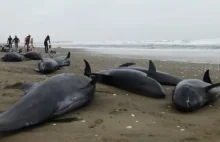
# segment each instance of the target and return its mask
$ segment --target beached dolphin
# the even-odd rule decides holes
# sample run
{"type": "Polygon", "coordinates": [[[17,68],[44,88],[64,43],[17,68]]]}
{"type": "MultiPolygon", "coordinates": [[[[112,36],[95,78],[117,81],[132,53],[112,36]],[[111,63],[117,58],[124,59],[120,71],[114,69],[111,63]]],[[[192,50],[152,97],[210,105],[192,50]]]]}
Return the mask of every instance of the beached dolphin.
{"type": "Polygon", "coordinates": [[[33,51],[30,51],[24,54],[20,54],[27,58],[33,60],[41,60],[41,56],[39,54],[41,53],[33,51]]]}
{"type": "Polygon", "coordinates": [[[86,66],[84,71],[84,75],[89,76],[94,74],[99,76],[99,77],[98,81],[104,84],[114,86],[125,90],[130,91],[134,93],[146,96],[156,98],[165,98],[165,93],[160,84],[155,80],[147,76],[147,74],[136,70],[126,69],[114,69],[104,70],[97,73],[93,73],[91,72],[91,68],[89,64],[85,59],[84,61],[86,66]]]}
{"type": "Polygon", "coordinates": [[[10,50],[10,48],[8,47],[3,47],[5,46],[1,47],[2,48],[1,51],[4,52],[9,52],[10,50]]]}
{"type": "Polygon", "coordinates": [[[22,98],[9,108],[0,114],[0,132],[8,132],[21,129],[27,127],[45,122],[46,121],[60,116],[67,112],[84,106],[90,103],[93,98],[95,90],[96,84],[96,76],[92,80],[87,77],[82,75],[66,74],[59,74],[43,81],[39,83],[30,83],[26,84],[22,87],[25,92],[25,94],[22,98]]]}
{"type": "MultiPolygon", "coordinates": [[[[127,67],[129,66],[123,67],[115,67],[115,69],[118,68],[118,69],[122,69],[126,68],[140,71],[145,73],[150,77],[154,79],[160,83],[160,84],[165,85],[176,86],[181,80],[182,82],[182,79],[178,77],[165,72],[161,72],[156,70],[156,68],[154,64],[150,59],[149,62],[149,67],[148,69],[139,67],[127,67]]],[[[104,69],[107,70],[109,69],[104,69]]]]}
{"type": "Polygon", "coordinates": [[[175,107],[179,110],[185,112],[190,112],[198,109],[201,108],[207,104],[215,102],[219,97],[220,95],[220,83],[212,84],[209,74],[209,70],[207,70],[204,75],[203,80],[195,79],[186,79],[177,84],[177,85],[173,91],[173,95],[172,100],[175,107]]]}
{"type": "Polygon", "coordinates": [[[18,62],[22,61],[22,59],[21,55],[16,52],[9,52],[5,54],[2,58],[3,61],[10,62],[18,62]]]}
{"type": "Polygon", "coordinates": [[[58,63],[59,67],[70,66],[70,59],[69,61],[70,56],[70,52],[68,52],[67,56],[62,56],[54,58],[53,59],[58,63]]]}
{"type": "Polygon", "coordinates": [[[54,59],[48,58],[42,58],[41,56],[41,60],[38,64],[38,68],[33,69],[37,72],[39,72],[43,74],[48,74],[53,72],[59,69],[59,65],[58,64],[54,59]]]}
{"type": "Polygon", "coordinates": [[[70,64],[70,59],[69,61],[70,55],[70,51],[67,56],[61,56],[53,59],[51,58],[42,58],[41,54],[39,54],[40,58],[41,58],[41,62],[38,63],[38,69],[33,69],[36,71],[44,74],[48,74],[53,72],[57,70],[62,67],[67,66],[71,65],[70,64]]]}

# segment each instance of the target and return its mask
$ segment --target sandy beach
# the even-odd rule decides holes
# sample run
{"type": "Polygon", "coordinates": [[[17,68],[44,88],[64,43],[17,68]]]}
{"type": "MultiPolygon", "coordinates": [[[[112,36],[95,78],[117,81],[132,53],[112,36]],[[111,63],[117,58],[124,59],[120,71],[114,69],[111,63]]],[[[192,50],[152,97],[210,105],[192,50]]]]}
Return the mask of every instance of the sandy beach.
{"type": "MultiPolygon", "coordinates": [[[[220,100],[212,105],[203,108],[195,112],[186,114],[178,112],[172,107],[171,94],[173,87],[165,86],[163,87],[167,95],[166,99],[155,99],[142,96],[109,86],[97,84],[97,91],[91,104],[85,107],[69,113],[61,118],[70,117],[81,117],[83,120],[66,123],[52,123],[48,122],[38,126],[23,130],[17,133],[9,135],[0,135],[0,141],[5,142],[92,142],[174,142],[219,142],[220,138],[220,100]]],[[[0,111],[3,111],[20,99],[23,95],[22,91],[15,89],[4,89],[7,85],[12,85],[19,82],[34,82],[43,80],[56,74],[65,73],[83,74],[84,66],[83,58],[90,62],[93,72],[107,68],[117,66],[126,62],[134,62],[139,66],[148,68],[148,59],[140,59],[123,56],[123,58],[111,55],[97,54],[80,49],[56,49],[59,54],[54,56],[66,55],[68,51],[71,51],[71,66],[63,68],[57,72],[47,75],[42,75],[36,72],[32,69],[36,68],[39,61],[30,61],[26,59],[22,62],[15,63],[11,63],[0,61],[0,111]]],[[[202,79],[204,73],[206,69],[210,69],[210,74],[213,82],[219,82],[220,75],[219,64],[178,62],[153,60],[158,70],[167,72],[178,76],[184,79],[189,78],[195,78],[202,79]]],[[[6,53],[0,52],[1,57],[6,53]]],[[[49,57],[46,53],[43,57],[49,57]]],[[[42,48],[37,50],[43,51],[42,48]]]]}

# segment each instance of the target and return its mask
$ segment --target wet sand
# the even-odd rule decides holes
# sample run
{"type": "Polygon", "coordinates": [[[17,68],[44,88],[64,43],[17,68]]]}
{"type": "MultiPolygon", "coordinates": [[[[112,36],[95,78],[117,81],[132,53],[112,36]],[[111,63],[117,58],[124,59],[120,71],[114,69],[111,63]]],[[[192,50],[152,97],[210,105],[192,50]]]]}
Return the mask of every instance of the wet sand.
{"type": "MultiPolygon", "coordinates": [[[[80,117],[85,121],[76,121],[69,123],[53,123],[49,122],[44,124],[9,135],[4,135],[0,136],[0,141],[7,142],[73,142],[144,142],[148,141],[155,142],[188,142],[197,141],[218,142],[220,139],[220,100],[212,105],[203,108],[195,112],[186,114],[178,112],[173,108],[171,100],[171,94],[173,87],[164,86],[167,95],[166,99],[155,99],[142,96],[109,86],[97,84],[97,91],[91,104],[85,107],[67,114],[62,117],[80,117]],[[128,130],[127,126],[133,127],[128,130]]],[[[77,49],[55,49],[60,53],[55,56],[66,55],[67,51],[71,50],[71,66],[62,69],[49,75],[42,75],[33,71],[39,61],[30,61],[26,60],[18,63],[8,63],[0,61],[0,111],[4,111],[23,96],[23,92],[16,89],[4,89],[5,86],[20,82],[31,82],[40,81],[59,73],[68,73],[83,74],[84,66],[83,58],[90,62],[93,72],[107,68],[117,66],[125,62],[134,62],[139,66],[148,68],[148,59],[132,59],[131,56],[121,58],[110,55],[95,54],[77,49]]],[[[206,64],[160,61],[154,61],[158,70],[167,72],[178,76],[182,78],[195,78],[202,79],[204,73],[206,69],[210,69],[210,74],[213,82],[219,82],[220,74],[219,65],[210,64],[206,64]]],[[[0,52],[1,57],[6,53],[0,52]]],[[[49,57],[45,53],[43,57],[49,57]]]]}

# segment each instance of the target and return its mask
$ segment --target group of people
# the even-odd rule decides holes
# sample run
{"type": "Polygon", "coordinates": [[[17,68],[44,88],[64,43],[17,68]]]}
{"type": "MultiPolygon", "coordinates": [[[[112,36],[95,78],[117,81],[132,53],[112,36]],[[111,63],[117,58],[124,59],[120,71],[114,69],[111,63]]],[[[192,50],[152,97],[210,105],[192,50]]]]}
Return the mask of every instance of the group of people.
{"type": "MultiPolygon", "coordinates": [[[[25,39],[24,43],[25,52],[32,51],[34,47],[33,40],[33,38],[31,38],[31,35],[28,35],[25,39]]],[[[20,41],[18,37],[17,38],[16,34],[14,39],[12,39],[11,35],[10,35],[7,41],[7,45],[8,44],[10,49],[12,49],[12,45],[14,42],[15,46],[15,50],[17,51],[18,49],[18,45],[20,41]]],[[[49,35],[45,38],[44,43],[45,49],[45,53],[48,53],[48,49],[52,47],[48,46],[50,45],[50,37],[49,35]],[[49,45],[48,43],[49,40],[49,45]]]]}
{"type": "Polygon", "coordinates": [[[19,38],[15,35],[15,38],[13,40],[11,36],[10,35],[7,41],[8,46],[9,44],[9,48],[12,48],[12,45],[14,42],[16,51],[18,48],[18,43],[20,42],[19,38]]]}

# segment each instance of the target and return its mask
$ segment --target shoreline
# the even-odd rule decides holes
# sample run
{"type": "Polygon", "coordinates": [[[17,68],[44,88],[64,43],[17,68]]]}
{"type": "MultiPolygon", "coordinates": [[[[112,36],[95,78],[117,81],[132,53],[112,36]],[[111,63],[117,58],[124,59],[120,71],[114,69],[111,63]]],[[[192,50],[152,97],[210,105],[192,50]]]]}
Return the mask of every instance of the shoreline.
{"type": "MultiPolygon", "coordinates": [[[[157,60],[162,61],[172,61],[176,62],[195,63],[215,64],[220,64],[220,50],[201,50],[195,49],[197,50],[189,49],[191,50],[187,49],[186,50],[182,49],[143,49],[115,48],[83,48],[81,47],[69,48],[63,47],[65,48],[51,48],[54,49],[60,49],[71,50],[76,51],[77,50],[85,52],[89,52],[93,54],[100,55],[114,56],[118,58],[137,59],[157,60]]],[[[37,47],[40,48],[44,48],[42,47],[37,47]]]]}

